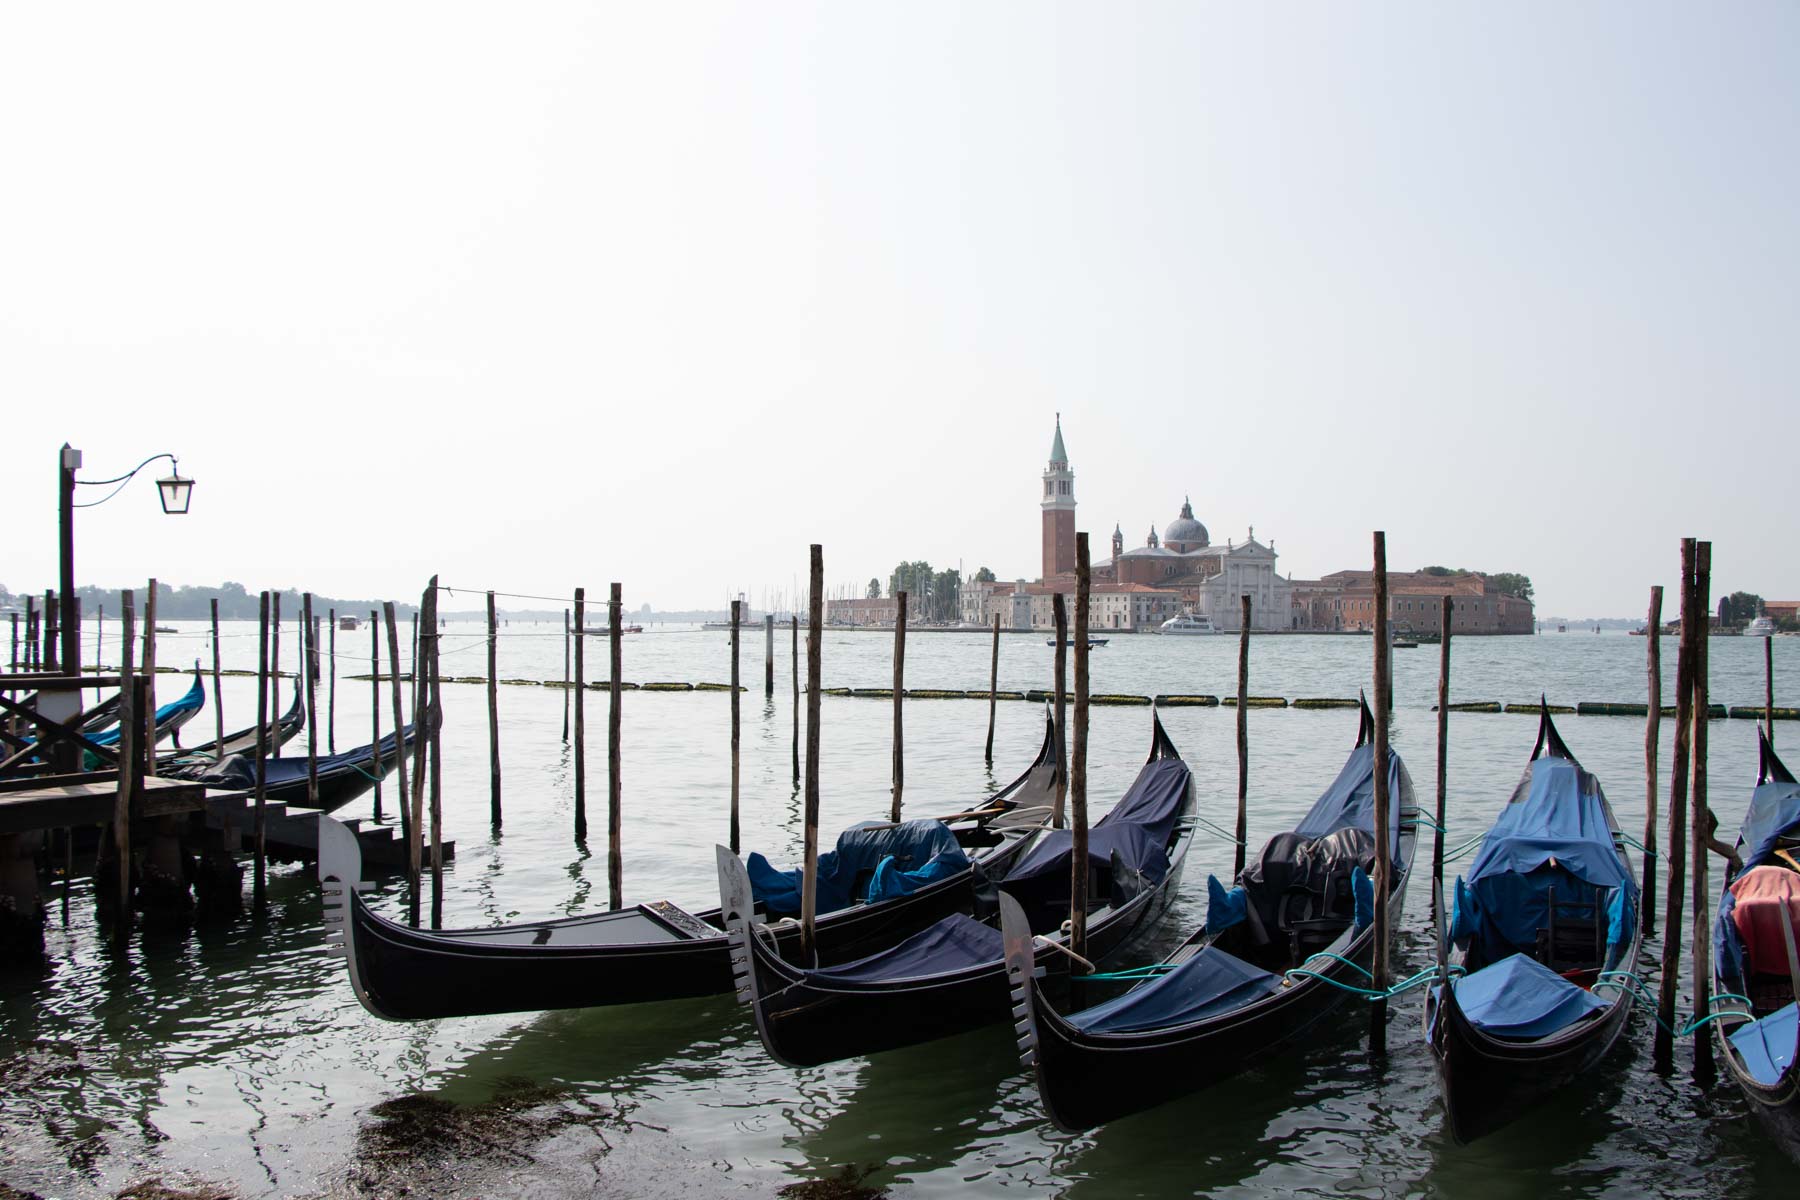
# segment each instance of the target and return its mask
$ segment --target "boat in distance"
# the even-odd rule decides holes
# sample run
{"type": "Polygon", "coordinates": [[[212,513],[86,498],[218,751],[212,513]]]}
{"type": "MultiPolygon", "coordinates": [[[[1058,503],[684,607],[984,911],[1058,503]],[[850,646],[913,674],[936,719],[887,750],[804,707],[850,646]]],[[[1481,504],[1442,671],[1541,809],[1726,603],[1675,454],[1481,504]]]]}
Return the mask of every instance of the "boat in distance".
{"type": "MultiPolygon", "coordinates": [[[[732,969],[723,918],[718,909],[692,913],[661,899],[608,912],[495,926],[431,931],[410,928],[374,913],[357,893],[361,875],[360,848],[350,831],[329,818],[320,818],[319,876],[325,892],[324,917],[330,951],[345,957],[354,992],[367,1010],[389,1020],[406,1020],[612,1005],[720,994],[732,988],[732,969]]],[[[893,899],[848,905],[817,918],[818,951],[836,962],[892,942],[946,915],[971,909],[983,870],[1003,871],[1049,817],[1058,782],[1055,726],[1046,708],[1044,742],[1032,763],[1009,784],[941,822],[972,853],[970,866],[893,899]]],[[[783,921],[776,936],[783,946],[798,945],[799,924],[783,921]]]]}
{"type": "MultiPolygon", "coordinates": [[[[1086,644],[1090,648],[1097,648],[1105,646],[1110,640],[1106,637],[1099,637],[1089,636],[1086,644]]],[[[1061,645],[1065,647],[1071,647],[1075,645],[1075,639],[1062,639],[1061,645]]],[[[1058,646],[1058,640],[1054,637],[1046,639],[1046,645],[1053,647],[1058,646]]]]}
{"type": "Polygon", "coordinates": [[[1168,635],[1189,636],[1218,634],[1224,632],[1216,627],[1209,617],[1190,613],[1183,613],[1162,622],[1157,628],[1158,633],[1168,635]]]}
{"type": "Polygon", "coordinates": [[[1743,631],[1743,636],[1752,637],[1773,637],[1777,631],[1773,619],[1765,615],[1761,615],[1749,622],[1743,631]]]}
{"type": "Polygon", "coordinates": [[[1800,911],[1800,785],[1774,752],[1764,731],[1759,730],[1759,773],[1737,844],[1743,866],[1726,876],[1715,917],[1713,973],[1714,985],[1712,1033],[1727,1071],[1778,1146],[1800,1164],[1800,1021],[1795,1002],[1800,999],[1800,951],[1796,950],[1796,911],[1800,911]]]}
{"type": "MultiPolygon", "coordinates": [[[[718,853],[722,907],[731,938],[738,997],[753,1013],[759,1037],[768,1055],[787,1066],[806,1067],[939,1039],[1005,1020],[1008,1001],[1007,966],[998,921],[998,895],[1009,895],[1030,914],[1026,924],[1050,946],[1068,950],[1073,860],[1070,830],[1042,830],[1009,870],[991,870],[974,915],[956,914],[860,958],[828,967],[802,966],[770,929],[753,921],[751,883],[742,865],[723,847],[718,853]]],[[[1121,800],[1089,832],[1086,958],[1100,962],[1152,929],[1177,890],[1194,830],[1195,791],[1192,772],[1174,747],[1153,708],[1150,756],[1121,800]]],[[[1069,955],[1059,953],[1045,962],[1061,981],[1068,976],[1069,955]]]]}
{"type": "MultiPolygon", "coordinates": [[[[1034,1075],[1041,1104],[1057,1128],[1077,1133],[1225,1081],[1302,1040],[1368,981],[1375,943],[1373,874],[1375,869],[1373,717],[1364,704],[1356,743],[1337,776],[1293,830],[1275,835],[1227,891],[1209,876],[1213,906],[1201,928],[1122,993],[1073,1013],[1060,1012],[1047,995],[1025,915],[1007,895],[1000,901],[1020,1064],[1034,1075]]],[[[1390,750],[1387,767],[1392,838],[1387,910],[1389,936],[1398,928],[1416,844],[1418,812],[1410,777],[1399,755],[1390,750]]]]}
{"type": "Polygon", "coordinates": [[[1617,822],[1597,779],[1581,767],[1558,734],[1545,706],[1535,749],[1519,784],[1484,839],[1467,876],[1456,879],[1450,928],[1443,931],[1444,903],[1439,902],[1438,983],[1427,990],[1424,1034],[1437,1065],[1449,1133],[1466,1144],[1509,1123],[1596,1068],[1623,1032],[1635,1004],[1632,982],[1642,941],[1637,885],[1617,822]]]}

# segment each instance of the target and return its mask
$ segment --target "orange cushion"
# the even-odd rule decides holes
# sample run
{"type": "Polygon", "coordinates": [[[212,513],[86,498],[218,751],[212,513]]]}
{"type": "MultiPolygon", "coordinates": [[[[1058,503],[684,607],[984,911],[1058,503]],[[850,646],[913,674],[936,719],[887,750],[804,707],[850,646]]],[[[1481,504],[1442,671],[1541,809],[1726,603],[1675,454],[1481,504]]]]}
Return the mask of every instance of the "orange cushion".
{"type": "Polygon", "coordinates": [[[1800,873],[1773,866],[1757,866],[1741,874],[1729,889],[1736,898],[1732,919],[1744,944],[1750,969],[1755,973],[1786,974],[1788,967],[1782,922],[1800,931],[1800,873]]]}

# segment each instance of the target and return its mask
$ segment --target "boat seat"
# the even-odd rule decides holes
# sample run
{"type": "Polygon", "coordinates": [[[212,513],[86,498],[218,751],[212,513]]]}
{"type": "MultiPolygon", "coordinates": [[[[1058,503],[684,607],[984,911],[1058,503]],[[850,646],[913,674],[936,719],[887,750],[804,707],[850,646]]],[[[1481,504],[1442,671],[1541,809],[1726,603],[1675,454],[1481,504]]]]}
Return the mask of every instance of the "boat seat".
{"type": "Polygon", "coordinates": [[[1736,900],[1730,916],[1744,948],[1746,962],[1752,975],[1788,977],[1786,945],[1782,930],[1784,921],[1800,932],[1800,874],[1780,866],[1757,865],[1741,873],[1728,888],[1736,900]]]}
{"type": "Polygon", "coordinates": [[[1352,922],[1356,913],[1351,874],[1359,865],[1366,872],[1373,869],[1375,843],[1373,837],[1362,829],[1346,828],[1312,840],[1289,831],[1272,837],[1254,863],[1246,867],[1241,877],[1250,912],[1256,917],[1251,923],[1257,943],[1281,942],[1296,961],[1335,940],[1352,922]]]}

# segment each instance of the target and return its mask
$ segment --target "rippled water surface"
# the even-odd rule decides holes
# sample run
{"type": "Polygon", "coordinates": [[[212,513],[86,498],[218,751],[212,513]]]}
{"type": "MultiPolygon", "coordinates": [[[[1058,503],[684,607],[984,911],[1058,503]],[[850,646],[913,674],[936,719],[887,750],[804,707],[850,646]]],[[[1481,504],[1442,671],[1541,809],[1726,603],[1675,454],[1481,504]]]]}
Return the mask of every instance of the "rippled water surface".
{"type": "MultiPolygon", "coordinates": [[[[0,979],[0,1179],[53,1196],[99,1195],[150,1175],[229,1182],[248,1196],[351,1191],[374,1105],[419,1091],[466,1103],[526,1080],[602,1105],[615,1119],[472,1155],[458,1194],[762,1195],[849,1164],[879,1164],[870,1180],[916,1196],[1043,1193],[1087,1197],[1193,1194],[1778,1195],[1793,1179],[1728,1086],[1701,1092],[1683,1070],[1664,1080],[1649,1070],[1649,1021],[1638,1019],[1602,1074],[1506,1131],[1466,1149],[1445,1138],[1415,993],[1395,1002],[1388,1060],[1373,1066],[1361,1049],[1366,1014],[1348,1011],[1308,1049],[1228,1085],[1076,1137],[1048,1126],[1004,1028],[804,1072],[773,1065],[731,999],[395,1025],[366,1015],[322,944],[318,891],[307,869],[276,868],[269,917],[181,935],[140,934],[121,952],[98,933],[88,881],[52,888],[46,968],[0,979]]],[[[464,925],[585,911],[605,902],[605,694],[587,692],[590,844],[573,842],[573,755],[562,739],[564,693],[525,685],[501,689],[505,834],[490,833],[484,689],[446,685],[445,822],[458,854],[446,880],[446,924],[464,925]]],[[[623,702],[625,896],[703,907],[715,901],[710,848],[727,833],[729,699],[723,693],[632,693],[623,702]]],[[[1645,695],[1643,639],[1574,634],[1457,641],[1452,700],[1634,701],[1645,695]]],[[[908,812],[950,813],[1011,778],[1034,754],[1042,725],[1035,705],[1001,703],[992,772],[982,765],[986,702],[918,700],[905,707],[908,812]]],[[[1356,733],[1352,711],[1252,710],[1249,820],[1253,845],[1290,826],[1334,774],[1356,733]]],[[[775,698],[764,700],[761,630],[744,639],[744,842],[780,858],[798,854],[800,802],[791,779],[790,635],[777,637],[775,698]]],[[[821,746],[825,832],[887,811],[891,708],[884,700],[826,698],[821,746]]],[[[1518,779],[1536,730],[1529,716],[1454,714],[1451,725],[1448,820],[1451,844],[1481,832],[1518,779]]],[[[1234,692],[1236,639],[1121,637],[1093,654],[1094,692],[1234,692]]],[[[1253,642],[1252,694],[1352,697],[1370,676],[1368,638],[1283,636],[1253,642]]],[[[1564,739],[1602,781],[1624,827],[1643,831],[1643,719],[1561,718],[1564,739]]],[[[1203,814],[1227,824],[1236,791],[1233,710],[1171,709],[1165,724],[1196,772],[1203,814]]],[[[1437,648],[1396,651],[1394,741],[1428,804],[1434,775],[1437,648]]],[[[726,635],[655,627],[625,643],[626,680],[728,679],[726,635]]],[[[1089,793],[1098,812],[1119,796],[1147,752],[1147,709],[1094,709],[1089,793]]],[[[917,634],[907,648],[909,687],[986,688],[989,644],[985,636],[917,634]]],[[[1736,829],[1754,774],[1754,725],[1735,719],[1711,724],[1711,794],[1723,828],[1736,829]]],[[[371,697],[366,630],[338,635],[337,746],[367,742],[371,697]]],[[[891,638],[830,632],[823,651],[826,686],[890,686],[891,638]]],[[[1206,872],[1229,875],[1233,848],[1219,839],[1196,843],[1183,895],[1139,960],[1149,960],[1203,917],[1206,872]]],[[[502,678],[561,678],[561,629],[514,622],[500,642],[502,678]]],[[[1712,640],[1713,700],[1761,703],[1762,643],[1712,640]]],[[[1041,635],[1007,635],[1001,650],[1001,688],[1048,687],[1052,654],[1041,635]]],[[[1428,870],[1414,873],[1396,969],[1409,974],[1428,963],[1428,870]]],[[[443,641],[445,675],[482,675],[486,650],[479,626],[450,625],[443,641]]],[[[1776,640],[1777,704],[1800,704],[1800,641],[1776,640]]],[[[197,625],[160,641],[163,663],[211,653],[197,625]]],[[[233,624],[222,639],[227,667],[254,664],[255,630],[233,624]]],[[[251,681],[225,680],[226,724],[253,719],[251,681]]],[[[371,894],[385,912],[403,911],[402,887],[388,879],[371,894]]],[[[605,675],[605,641],[591,640],[588,677],[605,675]]],[[[1661,773],[1665,808],[1672,723],[1665,723],[1661,773]]]]}

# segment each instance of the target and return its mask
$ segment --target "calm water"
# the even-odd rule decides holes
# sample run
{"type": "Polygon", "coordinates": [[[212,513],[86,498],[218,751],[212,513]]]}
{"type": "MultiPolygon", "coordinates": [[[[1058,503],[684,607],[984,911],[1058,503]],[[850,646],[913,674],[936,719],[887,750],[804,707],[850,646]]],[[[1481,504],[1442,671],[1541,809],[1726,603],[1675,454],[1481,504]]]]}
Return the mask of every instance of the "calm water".
{"type": "MultiPolygon", "coordinates": [[[[136,938],[122,955],[98,935],[87,881],[74,885],[66,924],[53,892],[47,969],[0,980],[0,1179],[54,1196],[104,1195],[149,1174],[230,1182],[246,1195],[310,1195],[342,1189],[371,1106],[416,1091],[477,1102],[514,1079],[564,1087],[621,1111],[616,1125],[563,1131],[517,1157],[500,1150],[475,1162],[459,1194],[772,1195],[780,1185],[862,1163],[903,1196],[1041,1193],[1093,1197],[1188,1194],[1766,1195],[1791,1185],[1791,1167],[1765,1147],[1734,1092],[1649,1071],[1648,1020],[1637,1019],[1603,1083],[1571,1090],[1545,1111],[1470,1149],[1445,1139],[1415,993],[1396,1002],[1388,1061],[1372,1067],[1360,1049],[1363,1013],[1350,1013],[1311,1050],[1223,1088],[1075,1137],[1045,1123],[1004,1028],[808,1072],[774,1066],[730,1000],[394,1025],[367,1016],[322,948],[317,889],[306,869],[277,868],[266,930],[242,923],[181,938],[136,938]]],[[[579,848],[572,841],[572,756],[562,741],[563,693],[534,687],[502,688],[505,836],[489,834],[484,690],[446,685],[446,827],[459,845],[444,899],[448,925],[587,911],[606,897],[604,835],[579,848]]],[[[728,696],[626,693],[624,721],[625,895],[702,907],[714,901],[712,843],[726,835],[728,696]]],[[[1456,642],[1453,700],[1641,700],[1642,639],[1573,634],[1456,642]]],[[[957,810],[1024,767],[1042,734],[1036,706],[1001,703],[993,772],[982,766],[986,703],[918,700],[907,705],[907,809],[916,815],[957,810]]],[[[1354,712],[1261,710],[1250,713],[1252,843],[1290,826],[1333,775],[1356,733],[1354,712]]],[[[744,840],[778,858],[798,853],[800,802],[791,783],[788,635],[778,637],[776,698],[763,700],[761,634],[745,637],[744,840]]],[[[826,830],[886,812],[890,709],[884,701],[827,698],[821,744],[826,830]]],[[[1450,842],[1481,832],[1518,777],[1536,730],[1532,717],[1460,714],[1451,719],[1450,842]]],[[[1233,692],[1236,639],[1119,637],[1092,656],[1095,692],[1233,692]]],[[[1370,674],[1367,638],[1287,636],[1253,643],[1252,694],[1352,697],[1370,674]]],[[[1642,833],[1644,794],[1641,718],[1561,718],[1565,740],[1602,780],[1625,828],[1642,833]]],[[[1233,711],[1176,709],[1165,723],[1197,774],[1203,813],[1223,822],[1236,794],[1233,711]]],[[[1433,775],[1437,649],[1397,651],[1395,739],[1427,804],[1433,775]]],[[[725,634],[655,629],[627,640],[625,679],[724,680],[730,672],[725,634]]],[[[1093,714],[1090,793],[1101,810],[1127,785],[1147,750],[1147,710],[1099,707],[1093,714]]],[[[920,634],[908,644],[908,684],[915,687],[986,687],[986,638],[920,634]]],[[[1754,726],[1740,719],[1711,725],[1712,801],[1724,827],[1735,830],[1753,777],[1754,726]]],[[[833,632],[823,654],[828,687],[891,684],[890,638],[833,632]]],[[[501,677],[561,677],[561,629],[516,622],[503,631],[501,677]]],[[[1716,638],[1711,645],[1714,700],[1760,703],[1762,643],[1716,638]]],[[[1197,843],[1184,894],[1144,961],[1203,917],[1206,872],[1230,873],[1230,845],[1197,843]]],[[[1001,687],[1048,687],[1052,654],[1040,634],[1003,640],[1001,687]]],[[[1428,869],[1414,873],[1397,970],[1427,965],[1428,869]]],[[[590,813],[604,831],[606,696],[588,693],[590,813]]],[[[368,741],[371,685],[339,679],[337,745],[368,741]]],[[[451,625],[443,639],[446,675],[485,672],[481,628],[451,625]]],[[[1776,641],[1777,703],[1800,704],[1800,641],[1776,641]]],[[[164,664],[211,653],[197,625],[160,641],[164,664]]],[[[254,628],[233,624],[222,640],[227,666],[254,664],[254,628]]],[[[367,672],[367,629],[339,635],[340,672],[367,672]]],[[[227,725],[254,718],[251,681],[225,680],[227,725]]],[[[402,889],[384,882],[373,900],[398,914],[402,889]]],[[[605,642],[592,640],[588,675],[604,675],[605,642]]],[[[1665,722],[1663,795],[1672,733],[1665,722]]]]}

